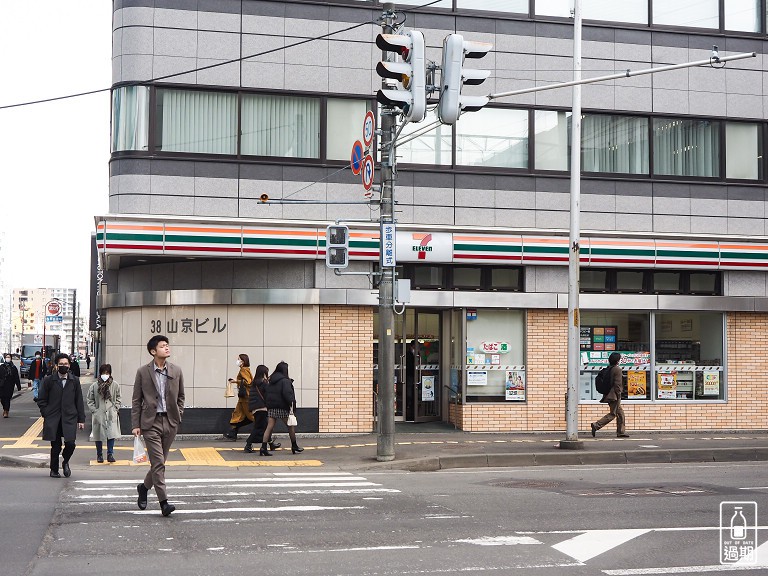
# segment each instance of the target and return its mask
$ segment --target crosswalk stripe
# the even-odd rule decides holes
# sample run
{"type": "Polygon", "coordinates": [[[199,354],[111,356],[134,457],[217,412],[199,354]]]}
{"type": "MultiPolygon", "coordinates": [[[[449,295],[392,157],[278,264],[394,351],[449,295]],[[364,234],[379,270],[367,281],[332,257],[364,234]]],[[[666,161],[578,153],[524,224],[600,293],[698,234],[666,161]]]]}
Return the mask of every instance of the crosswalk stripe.
{"type": "Polygon", "coordinates": [[[631,540],[651,531],[650,529],[619,529],[617,530],[592,530],[552,546],[557,550],[579,561],[584,562],[631,540]]]}
{"type": "MultiPolygon", "coordinates": [[[[235,513],[254,512],[309,512],[331,510],[341,510],[364,509],[364,506],[279,506],[277,507],[233,507],[231,508],[221,507],[206,509],[187,509],[183,508],[175,510],[174,515],[200,514],[235,513]]],[[[119,513],[135,515],[155,515],[158,513],[154,510],[121,510],[119,513]]]]}

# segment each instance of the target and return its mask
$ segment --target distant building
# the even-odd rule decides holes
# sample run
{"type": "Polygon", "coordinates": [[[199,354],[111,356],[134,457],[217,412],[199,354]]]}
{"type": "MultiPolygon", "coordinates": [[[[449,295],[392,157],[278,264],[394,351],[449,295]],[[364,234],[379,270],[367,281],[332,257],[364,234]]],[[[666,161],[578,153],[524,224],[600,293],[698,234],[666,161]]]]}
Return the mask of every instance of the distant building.
{"type": "Polygon", "coordinates": [[[56,321],[50,322],[45,326],[46,334],[56,334],[61,336],[61,346],[63,351],[70,351],[74,311],[74,300],[75,288],[17,288],[12,290],[11,305],[11,314],[13,345],[14,350],[20,346],[23,334],[43,334],[46,317],[46,304],[54,299],[61,304],[61,322],[56,321]]]}

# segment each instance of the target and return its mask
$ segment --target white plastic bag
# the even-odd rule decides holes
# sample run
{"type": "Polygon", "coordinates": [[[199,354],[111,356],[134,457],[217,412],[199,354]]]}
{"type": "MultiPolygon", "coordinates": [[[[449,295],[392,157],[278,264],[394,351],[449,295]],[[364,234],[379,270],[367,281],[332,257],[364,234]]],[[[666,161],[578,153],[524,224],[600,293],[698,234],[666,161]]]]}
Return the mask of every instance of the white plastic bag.
{"type": "Polygon", "coordinates": [[[296,416],[292,413],[290,413],[287,419],[287,426],[292,427],[294,427],[298,425],[296,416]]]}
{"type": "Polygon", "coordinates": [[[147,462],[148,459],[145,446],[142,438],[138,434],[134,437],[133,460],[134,464],[139,464],[147,462]]]}

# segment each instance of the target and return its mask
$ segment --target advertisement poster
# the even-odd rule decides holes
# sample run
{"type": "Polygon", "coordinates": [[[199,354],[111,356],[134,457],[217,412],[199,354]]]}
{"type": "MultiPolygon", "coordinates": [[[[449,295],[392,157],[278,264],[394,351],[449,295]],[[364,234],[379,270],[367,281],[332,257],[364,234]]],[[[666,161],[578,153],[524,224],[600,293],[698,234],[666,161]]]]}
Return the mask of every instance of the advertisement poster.
{"type": "Polygon", "coordinates": [[[422,376],[422,401],[435,401],[435,376],[422,376]]]}
{"type": "Polygon", "coordinates": [[[492,356],[491,354],[491,364],[494,365],[500,365],[501,361],[500,363],[501,356],[497,354],[493,354],[492,356]]]}
{"type": "Polygon", "coordinates": [[[486,363],[486,355],[481,353],[475,353],[474,355],[473,364],[480,365],[485,365],[486,363]]]}
{"type": "Polygon", "coordinates": [[[676,373],[659,373],[657,386],[658,392],[658,399],[676,399],[676,389],[677,385],[676,380],[676,373]]]}
{"type": "Polygon", "coordinates": [[[487,371],[467,371],[467,386],[487,386],[487,371]]]}
{"type": "Polygon", "coordinates": [[[525,401],[525,382],[524,378],[525,376],[524,372],[514,371],[506,371],[505,394],[505,399],[508,401],[525,401]]]}
{"type": "Polygon", "coordinates": [[[720,391],[720,376],[719,372],[708,372],[706,370],[703,374],[703,394],[706,395],[718,396],[720,391]]]}
{"type": "Polygon", "coordinates": [[[627,392],[628,398],[645,398],[647,391],[647,373],[644,371],[636,371],[632,370],[627,372],[627,392]]]}

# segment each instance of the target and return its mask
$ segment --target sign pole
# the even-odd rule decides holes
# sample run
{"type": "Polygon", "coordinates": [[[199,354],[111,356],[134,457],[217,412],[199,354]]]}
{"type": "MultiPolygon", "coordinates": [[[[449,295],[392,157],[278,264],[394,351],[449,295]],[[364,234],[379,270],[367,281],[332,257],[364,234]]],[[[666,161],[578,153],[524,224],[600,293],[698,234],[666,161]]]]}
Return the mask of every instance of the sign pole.
{"type": "MultiPolygon", "coordinates": [[[[377,408],[378,420],[377,461],[392,461],[395,457],[395,441],[394,400],[395,376],[394,365],[395,357],[394,334],[394,280],[395,268],[390,266],[381,266],[381,275],[379,287],[378,381],[377,408]]],[[[392,107],[383,107],[381,122],[381,175],[380,229],[383,235],[384,225],[393,223],[394,205],[394,179],[396,159],[394,145],[397,125],[396,112],[392,107]]],[[[391,32],[395,22],[394,3],[383,3],[382,32],[386,34],[391,32]]],[[[384,238],[380,236],[380,252],[383,257],[384,251],[384,238]]],[[[382,60],[388,60],[388,52],[382,50],[382,60]]],[[[382,78],[382,89],[388,89],[386,81],[382,78]]]]}

